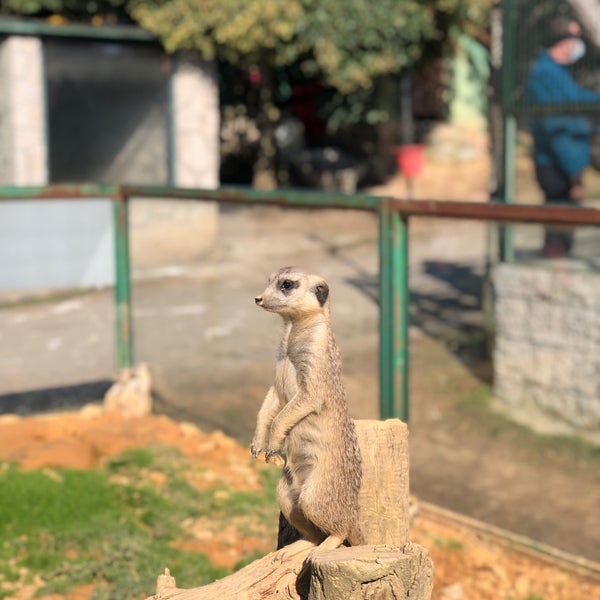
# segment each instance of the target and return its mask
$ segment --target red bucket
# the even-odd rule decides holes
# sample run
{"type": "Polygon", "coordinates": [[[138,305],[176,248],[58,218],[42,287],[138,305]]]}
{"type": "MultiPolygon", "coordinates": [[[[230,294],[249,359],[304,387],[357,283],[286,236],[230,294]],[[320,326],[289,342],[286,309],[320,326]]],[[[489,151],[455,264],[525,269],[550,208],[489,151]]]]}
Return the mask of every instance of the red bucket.
{"type": "Polygon", "coordinates": [[[417,176],[421,173],[424,163],[424,144],[408,144],[396,148],[396,158],[398,166],[403,175],[409,178],[417,176]]]}

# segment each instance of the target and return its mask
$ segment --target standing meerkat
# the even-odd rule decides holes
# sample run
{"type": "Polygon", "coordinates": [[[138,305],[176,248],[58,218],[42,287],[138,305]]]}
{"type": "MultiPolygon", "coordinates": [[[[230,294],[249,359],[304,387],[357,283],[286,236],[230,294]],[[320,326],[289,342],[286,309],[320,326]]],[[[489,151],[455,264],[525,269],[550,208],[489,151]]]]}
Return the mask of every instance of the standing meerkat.
{"type": "Polygon", "coordinates": [[[362,477],[362,462],[354,424],[348,414],[342,375],[341,356],[332,331],[330,317],[329,287],[322,277],[291,267],[284,267],[270,276],[267,288],[255,301],[257,305],[270,312],[278,313],[283,318],[284,330],[277,354],[275,382],[268,391],[258,415],[256,431],[251,446],[251,452],[255,458],[264,450],[266,462],[277,453],[285,462],[277,491],[277,499],[283,516],[310,542],[325,548],[335,548],[346,541],[352,545],[360,545],[362,541],[358,520],[359,510],[358,496],[362,477]]]}

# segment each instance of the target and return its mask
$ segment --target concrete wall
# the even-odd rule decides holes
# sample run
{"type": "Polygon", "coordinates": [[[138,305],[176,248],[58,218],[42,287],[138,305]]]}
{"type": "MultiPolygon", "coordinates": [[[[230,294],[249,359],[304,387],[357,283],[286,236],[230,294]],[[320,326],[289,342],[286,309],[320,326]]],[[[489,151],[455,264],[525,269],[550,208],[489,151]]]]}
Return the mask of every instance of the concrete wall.
{"type": "Polygon", "coordinates": [[[494,277],[496,296],[496,339],[494,359],[495,393],[498,399],[514,413],[541,414],[559,423],[594,432],[600,432],[600,262],[593,263],[573,260],[541,261],[529,263],[502,264],[496,267],[494,277]]]}
{"type": "Polygon", "coordinates": [[[25,36],[10,36],[2,40],[0,44],[0,125],[0,185],[45,185],[48,176],[45,111],[45,91],[42,50],[42,44],[40,38],[25,36]]]}
{"type": "Polygon", "coordinates": [[[0,203],[0,292],[77,287],[90,287],[110,285],[114,282],[114,251],[112,217],[112,206],[109,200],[96,199],[77,202],[72,200],[13,202],[0,203]]]}
{"type": "Polygon", "coordinates": [[[193,53],[183,53],[172,58],[173,71],[171,83],[173,145],[174,158],[173,163],[174,184],[181,187],[193,187],[216,188],[219,183],[219,97],[216,68],[214,64],[203,60],[193,53]]]}

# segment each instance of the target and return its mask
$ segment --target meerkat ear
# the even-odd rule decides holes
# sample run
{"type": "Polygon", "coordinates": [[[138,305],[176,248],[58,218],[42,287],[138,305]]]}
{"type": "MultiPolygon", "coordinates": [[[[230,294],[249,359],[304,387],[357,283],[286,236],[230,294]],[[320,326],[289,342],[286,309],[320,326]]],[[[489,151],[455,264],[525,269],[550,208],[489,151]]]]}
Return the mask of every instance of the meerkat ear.
{"type": "Polygon", "coordinates": [[[317,285],[314,289],[315,294],[320,305],[320,307],[324,305],[329,295],[329,288],[327,284],[323,281],[317,285]]]}

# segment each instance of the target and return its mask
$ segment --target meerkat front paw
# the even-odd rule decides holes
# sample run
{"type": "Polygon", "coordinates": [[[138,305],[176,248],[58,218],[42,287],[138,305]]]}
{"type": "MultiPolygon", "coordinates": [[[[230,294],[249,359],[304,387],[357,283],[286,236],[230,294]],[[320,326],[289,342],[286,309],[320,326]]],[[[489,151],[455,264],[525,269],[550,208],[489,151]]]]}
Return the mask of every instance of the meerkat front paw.
{"type": "Polygon", "coordinates": [[[285,458],[281,450],[268,448],[265,452],[265,462],[269,463],[271,458],[276,457],[280,457],[281,459],[285,459],[285,458]]]}
{"type": "Polygon", "coordinates": [[[250,447],[251,454],[253,458],[257,459],[259,455],[263,452],[263,447],[262,449],[261,445],[252,443],[250,447]]]}

